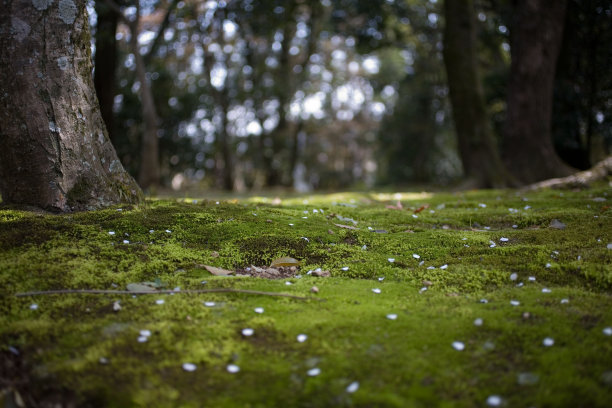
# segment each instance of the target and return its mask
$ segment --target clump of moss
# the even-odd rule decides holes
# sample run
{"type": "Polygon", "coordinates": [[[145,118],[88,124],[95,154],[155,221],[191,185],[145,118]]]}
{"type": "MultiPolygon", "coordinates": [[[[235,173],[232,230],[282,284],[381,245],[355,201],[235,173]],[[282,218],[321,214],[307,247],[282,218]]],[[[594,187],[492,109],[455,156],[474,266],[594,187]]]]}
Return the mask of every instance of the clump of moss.
{"type": "Polygon", "coordinates": [[[12,209],[0,209],[0,326],[1,377],[11,399],[17,393],[34,404],[53,394],[66,404],[117,406],[482,406],[490,395],[499,395],[508,406],[576,405],[606,406],[612,384],[612,343],[607,328],[612,326],[611,222],[609,210],[596,197],[610,198],[607,185],[580,192],[479,191],[453,194],[405,193],[400,194],[356,193],[285,197],[279,205],[262,196],[235,201],[199,200],[152,200],[142,207],[120,207],[67,215],[40,215],[12,209]],[[281,280],[210,276],[203,265],[232,269],[267,265],[281,255],[301,260],[300,277],[281,280]],[[159,288],[178,290],[173,295],[57,295],[16,297],[17,292],[65,289],[124,290],[129,283],[154,282],[159,288]],[[314,298],[309,301],[234,293],[186,293],[186,289],[229,288],[284,293],[314,298]],[[318,268],[331,271],[331,278],[317,278],[307,273],[318,268]],[[564,230],[549,228],[553,218],[565,224],[564,230]],[[228,363],[241,367],[238,373],[227,372],[228,363]],[[183,363],[195,364],[195,371],[184,371],[183,363]],[[553,339],[553,346],[544,346],[544,338],[553,339]],[[253,328],[253,335],[243,335],[244,328],[253,328]],[[142,329],[151,332],[141,343],[142,329]],[[297,341],[299,333],[308,335],[304,342],[297,341]],[[461,342],[463,350],[453,348],[453,342],[461,342]]]}

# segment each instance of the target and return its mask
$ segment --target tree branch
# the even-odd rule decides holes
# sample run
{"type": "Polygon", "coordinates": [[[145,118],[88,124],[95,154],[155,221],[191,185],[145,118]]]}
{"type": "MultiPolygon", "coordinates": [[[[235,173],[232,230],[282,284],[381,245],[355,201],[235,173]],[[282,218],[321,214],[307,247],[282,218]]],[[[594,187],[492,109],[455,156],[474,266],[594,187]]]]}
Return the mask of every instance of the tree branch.
{"type": "Polygon", "coordinates": [[[170,22],[170,16],[172,12],[176,7],[178,0],[172,0],[164,16],[164,18],[160,24],[151,46],[147,52],[143,57],[145,64],[148,65],[152,57],[156,51],[160,44],[162,38],[165,31],[168,27],[170,22]]]}
{"type": "Polygon", "coordinates": [[[219,288],[215,289],[195,290],[186,290],[176,291],[172,290],[152,291],[138,291],[116,290],[99,290],[77,289],[66,289],[43,291],[35,291],[16,293],[15,297],[22,297],[43,295],[64,294],[99,294],[122,295],[149,295],[153,294],[157,295],[164,294],[191,294],[214,293],[238,293],[256,295],[286,297],[301,300],[323,300],[318,298],[308,297],[302,297],[283,293],[259,291],[242,289],[224,288],[219,288]]]}

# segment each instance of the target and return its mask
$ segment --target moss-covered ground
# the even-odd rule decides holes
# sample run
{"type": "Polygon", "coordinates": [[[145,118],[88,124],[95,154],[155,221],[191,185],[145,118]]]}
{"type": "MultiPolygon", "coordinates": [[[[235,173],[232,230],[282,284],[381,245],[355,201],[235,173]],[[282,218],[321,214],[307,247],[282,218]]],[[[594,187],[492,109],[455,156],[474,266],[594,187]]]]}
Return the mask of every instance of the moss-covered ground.
{"type": "Polygon", "coordinates": [[[234,407],[408,407],[412,406],[607,407],[612,399],[612,218],[610,186],[603,184],[586,191],[549,191],[525,193],[514,191],[477,191],[461,193],[353,193],[281,197],[250,197],[235,200],[206,197],[148,201],[146,205],[57,216],[0,208],[0,386],[6,406],[59,406],[234,407]],[[233,270],[253,266],[265,266],[282,255],[301,261],[298,277],[277,280],[209,275],[204,264],[233,270]],[[16,297],[21,292],[72,289],[125,290],[129,283],[152,282],[163,289],[177,289],[176,294],[62,294],[16,297]],[[233,288],[293,294],[310,300],[236,293],[185,293],[187,289],[233,288]],[[307,272],[319,268],[330,271],[332,277],[314,277],[307,272]],[[244,328],[254,329],[251,336],[241,334],[244,328]],[[297,341],[298,334],[308,335],[305,341],[297,341]]]}

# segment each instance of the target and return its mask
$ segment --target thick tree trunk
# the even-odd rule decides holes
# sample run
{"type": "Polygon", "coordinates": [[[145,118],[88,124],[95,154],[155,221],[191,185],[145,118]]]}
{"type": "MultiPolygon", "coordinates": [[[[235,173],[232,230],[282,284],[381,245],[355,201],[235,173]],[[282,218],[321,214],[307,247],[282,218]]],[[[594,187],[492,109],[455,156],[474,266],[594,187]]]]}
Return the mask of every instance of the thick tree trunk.
{"type": "Polygon", "coordinates": [[[566,5],[566,0],[514,0],[513,19],[510,29],[511,41],[511,68],[508,91],[507,115],[502,153],[507,167],[522,183],[530,183],[540,180],[571,174],[571,169],[560,160],[553,146],[551,131],[553,96],[553,87],[556,63],[561,45],[566,5]]]}
{"type": "Polygon", "coordinates": [[[474,7],[471,0],[445,0],[444,5],[446,23],[444,30],[444,59],[448,81],[454,122],[458,140],[459,151],[466,178],[477,187],[502,187],[508,184],[509,178],[499,155],[486,110],[478,66],[474,7]]]}
{"type": "Polygon", "coordinates": [[[95,44],[96,48],[95,57],[95,62],[94,83],[100,106],[101,113],[111,140],[116,148],[118,145],[114,129],[114,116],[113,109],[115,93],[115,85],[117,56],[116,35],[116,31],[119,18],[117,14],[112,10],[103,1],[96,1],[95,6],[97,17],[97,21],[95,37],[95,44]]]}
{"type": "Polygon", "coordinates": [[[85,0],[0,0],[0,128],[0,189],[4,202],[35,206],[54,211],[65,211],[91,209],[122,202],[136,203],[142,200],[142,193],[132,178],[125,172],[109,140],[100,112],[91,75],[92,69],[88,21],[85,0]]]}

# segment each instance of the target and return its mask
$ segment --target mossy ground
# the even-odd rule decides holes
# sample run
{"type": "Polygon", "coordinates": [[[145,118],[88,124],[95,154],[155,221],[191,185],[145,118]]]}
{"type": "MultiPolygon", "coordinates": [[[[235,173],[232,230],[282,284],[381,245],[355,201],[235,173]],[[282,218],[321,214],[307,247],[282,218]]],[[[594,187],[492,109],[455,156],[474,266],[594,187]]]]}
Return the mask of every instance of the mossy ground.
{"type": "Polygon", "coordinates": [[[146,206],[117,208],[58,216],[0,209],[0,328],[1,384],[7,402],[19,394],[28,406],[56,402],[81,406],[179,406],[328,407],[486,406],[488,396],[499,395],[503,407],[562,406],[605,407],[612,401],[612,337],[603,331],[612,325],[612,251],[606,247],[612,240],[611,188],[604,185],[582,192],[550,191],[523,194],[515,191],[478,191],[463,193],[354,193],[285,197],[280,204],[270,198],[150,200],[146,206]],[[309,301],[243,294],[95,295],[74,294],[16,297],[16,293],[35,290],[72,289],[123,289],[131,282],[157,281],[168,288],[195,289],[227,287],[286,293],[322,299],[309,301]],[[278,281],[241,277],[212,277],[201,265],[231,269],[267,265],[280,255],[300,259],[302,277],[278,281]],[[332,273],[330,278],[311,278],[305,272],[319,267],[332,273]],[[152,332],[146,343],[137,340],[143,328],[152,332]],[[554,218],[567,225],[563,230],[548,227],[554,218]],[[183,362],[197,365],[194,372],[183,371],[183,362]],[[358,391],[349,394],[346,387],[357,380],[358,391]],[[241,372],[230,374],[226,365],[237,364],[241,372]],[[254,328],[254,336],[242,336],[241,329],[254,328]],[[463,352],[451,347],[456,341],[464,343],[463,352]],[[295,340],[300,333],[309,335],[305,343],[295,340]],[[320,368],[319,376],[308,376],[311,368],[320,368]],[[552,347],[542,345],[547,337],[554,339],[552,347]],[[399,200],[404,209],[388,209],[399,200]],[[414,210],[427,204],[427,208],[415,215],[414,210]],[[355,226],[355,231],[333,224],[355,226]],[[118,299],[122,309],[112,310],[118,299]],[[309,293],[316,284],[319,294],[309,293]]]}

